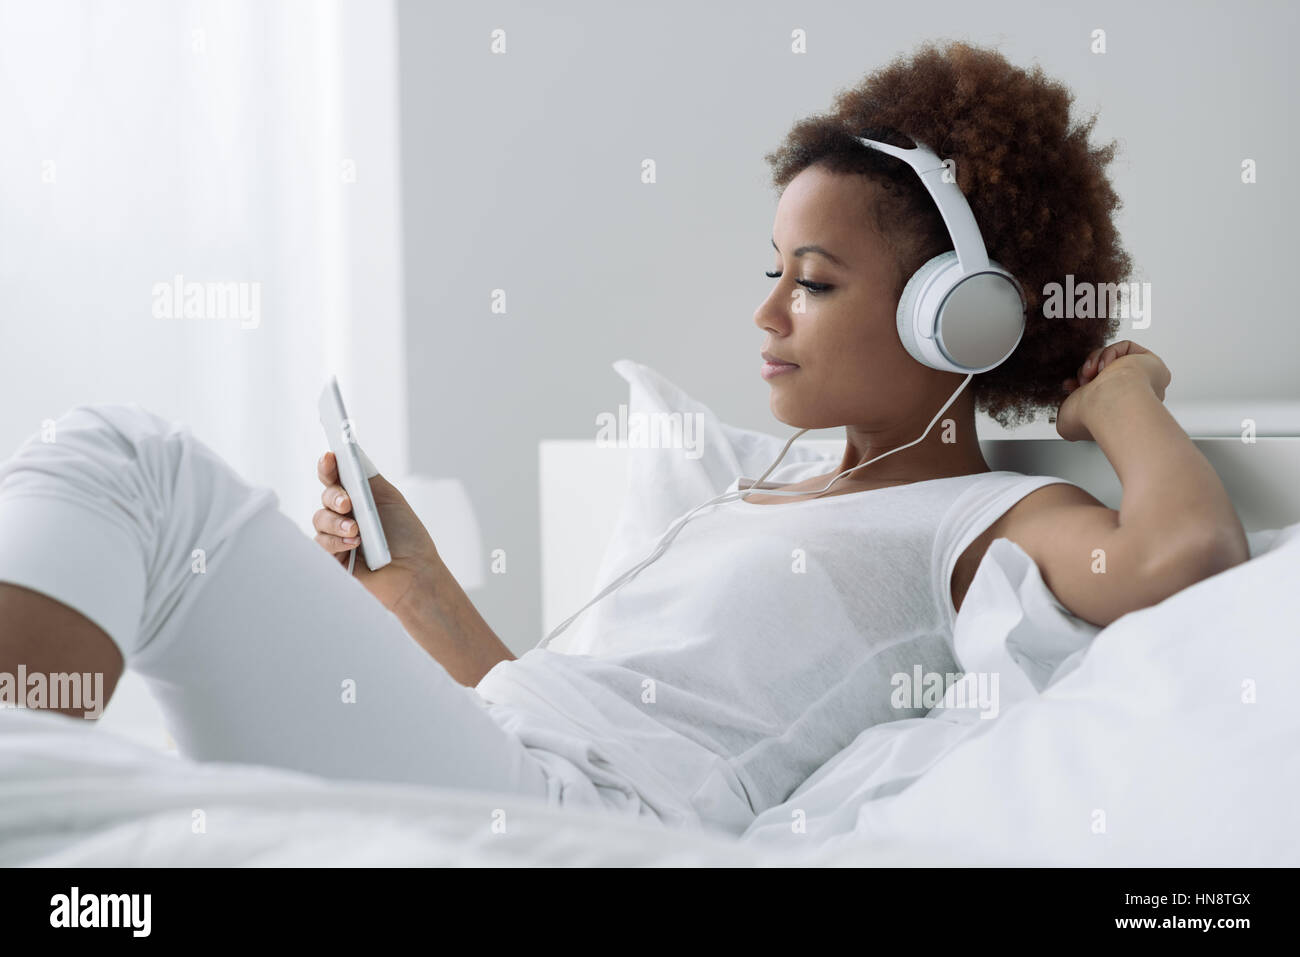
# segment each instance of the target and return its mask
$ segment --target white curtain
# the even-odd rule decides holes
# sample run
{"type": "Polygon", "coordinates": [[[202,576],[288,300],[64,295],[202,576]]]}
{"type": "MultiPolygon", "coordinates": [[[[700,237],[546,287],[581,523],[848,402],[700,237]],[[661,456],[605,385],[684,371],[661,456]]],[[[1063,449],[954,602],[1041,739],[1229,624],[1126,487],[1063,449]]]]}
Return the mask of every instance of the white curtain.
{"type": "Polygon", "coordinates": [[[278,491],[284,509],[306,529],[319,500],[313,465],[325,445],[314,407],[326,374],[337,372],[362,444],[379,467],[394,477],[406,471],[406,400],[402,310],[400,194],[395,16],[391,2],[265,0],[89,2],[0,0],[0,294],[4,387],[0,413],[0,457],[72,404],[134,401],[186,424],[250,479],[278,491]],[[158,317],[159,289],[179,277],[183,283],[236,283],[243,294],[260,293],[258,317],[158,317]]]}

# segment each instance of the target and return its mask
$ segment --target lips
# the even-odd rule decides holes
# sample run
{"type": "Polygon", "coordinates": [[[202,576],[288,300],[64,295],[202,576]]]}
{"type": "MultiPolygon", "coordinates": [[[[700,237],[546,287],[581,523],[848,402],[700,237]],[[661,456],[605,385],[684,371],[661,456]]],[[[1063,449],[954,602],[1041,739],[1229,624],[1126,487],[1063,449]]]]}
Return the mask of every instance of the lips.
{"type": "Polygon", "coordinates": [[[764,351],[761,355],[764,361],[760,371],[762,376],[765,380],[798,369],[798,365],[779,358],[764,351]]]}

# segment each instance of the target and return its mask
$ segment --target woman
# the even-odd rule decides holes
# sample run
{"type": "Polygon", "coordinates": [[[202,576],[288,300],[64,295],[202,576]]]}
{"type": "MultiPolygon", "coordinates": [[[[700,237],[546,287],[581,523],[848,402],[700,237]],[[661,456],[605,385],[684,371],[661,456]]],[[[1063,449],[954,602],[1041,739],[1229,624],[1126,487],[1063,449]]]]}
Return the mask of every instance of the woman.
{"type": "Polygon", "coordinates": [[[1248,558],[1245,533],[1216,474],[1161,404],[1171,374],[1154,354],[1127,340],[1104,347],[1116,320],[1046,318],[1040,291],[1072,274],[1075,284],[1120,282],[1129,266],[1110,219],[1118,201],[1103,173],[1113,150],[1088,147],[1090,124],[1070,125],[1067,90],[990,52],[955,43],[901,58],[839,97],[833,112],[798,123],[771,160],[781,195],[773,230],[775,287],[755,314],[775,417],[796,428],[846,427],[844,460],[833,472],[789,466],[772,475],[797,496],[756,493],[703,515],[674,540],[669,554],[591,610],[573,655],[535,649],[517,660],[474,608],[399,492],[379,475],[371,480],[394,560],[384,570],[343,575],[337,563],[359,544],[332,454],[318,462],[324,506],[314,518],[319,550],[298,533],[266,490],[252,489],[191,436],[136,408],[78,408],[59,421],[55,443],[28,442],[0,472],[0,671],[103,671],[110,691],[126,662],[148,677],[183,753],[199,759],[266,763],[333,776],[422,783],[500,794],[524,795],[738,833],[871,724],[924,712],[891,706],[890,678],[914,670],[952,672],[951,623],[990,541],[1005,536],[1031,556],[1061,604],[1099,626],[1248,558]],[[963,378],[916,363],[899,343],[894,314],[906,278],[952,242],[926,191],[906,164],[855,143],[855,133],[906,147],[914,137],[952,161],[991,256],[1018,277],[1028,298],[1027,330],[1012,356],[961,391],[943,426],[911,446],[963,378]],[[1009,424],[1053,409],[1062,437],[1097,441],[1124,485],[1118,512],[1061,479],[989,471],[975,436],[976,407],[1009,424]],[[895,448],[897,452],[819,492],[839,473],[895,448]]]}

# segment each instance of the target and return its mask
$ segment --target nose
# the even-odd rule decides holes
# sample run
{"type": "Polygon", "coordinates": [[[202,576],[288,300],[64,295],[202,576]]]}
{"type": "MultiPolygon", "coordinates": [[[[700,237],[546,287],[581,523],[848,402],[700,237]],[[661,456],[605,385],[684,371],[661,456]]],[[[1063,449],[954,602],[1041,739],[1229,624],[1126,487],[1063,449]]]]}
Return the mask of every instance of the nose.
{"type": "Polygon", "coordinates": [[[790,328],[790,320],[788,315],[781,306],[780,289],[779,283],[777,288],[760,305],[754,314],[754,322],[758,328],[775,336],[784,336],[789,334],[790,328]]]}

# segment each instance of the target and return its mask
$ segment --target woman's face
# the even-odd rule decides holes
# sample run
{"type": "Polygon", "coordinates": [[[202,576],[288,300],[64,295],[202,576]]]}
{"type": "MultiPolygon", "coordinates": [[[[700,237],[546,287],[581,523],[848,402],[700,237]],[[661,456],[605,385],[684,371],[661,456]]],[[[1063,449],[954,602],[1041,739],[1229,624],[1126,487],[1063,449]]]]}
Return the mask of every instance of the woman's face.
{"type": "Polygon", "coordinates": [[[754,314],[756,325],[767,333],[760,350],[798,367],[774,373],[764,364],[772,412],[780,421],[797,428],[815,429],[845,426],[885,429],[911,418],[936,390],[951,394],[946,375],[918,363],[904,350],[896,330],[898,272],[891,252],[873,226],[871,203],[879,186],[862,176],[833,173],[814,165],[800,173],[786,187],[777,206],[773,235],[776,280],[771,293],[754,314]],[[830,255],[804,249],[816,245],[830,255]]]}

